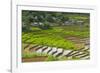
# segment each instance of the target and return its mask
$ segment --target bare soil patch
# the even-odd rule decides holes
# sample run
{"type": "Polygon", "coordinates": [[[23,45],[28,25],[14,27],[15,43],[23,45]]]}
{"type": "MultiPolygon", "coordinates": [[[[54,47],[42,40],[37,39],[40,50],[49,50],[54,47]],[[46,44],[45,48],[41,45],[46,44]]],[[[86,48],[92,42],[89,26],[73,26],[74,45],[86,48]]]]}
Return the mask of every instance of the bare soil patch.
{"type": "Polygon", "coordinates": [[[76,48],[78,49],[83,48],[87,41],[89,41],[89,38],[81,38],[74,36],[68,36],[67,35],[66,40],[68,40],[74,43],[76,48]]]}
{"type": "Polygon", "coordinates": [[[36,62],[45,61],[47,58],[47,56],[37,56],[39,57],[29,58],[22,58],[22,62],[36,62]]]}

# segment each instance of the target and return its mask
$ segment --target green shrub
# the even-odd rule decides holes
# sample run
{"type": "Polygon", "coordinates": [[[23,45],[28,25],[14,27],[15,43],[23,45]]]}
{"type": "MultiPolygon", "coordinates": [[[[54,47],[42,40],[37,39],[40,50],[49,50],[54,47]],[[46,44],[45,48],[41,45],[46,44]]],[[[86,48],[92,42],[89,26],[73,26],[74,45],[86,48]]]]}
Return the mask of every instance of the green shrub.
{"type": "Polygon", "coordinates": [[[46,60],[47,61],[57,61],[58,59],[59,58],[49,55],[46,60]]]}

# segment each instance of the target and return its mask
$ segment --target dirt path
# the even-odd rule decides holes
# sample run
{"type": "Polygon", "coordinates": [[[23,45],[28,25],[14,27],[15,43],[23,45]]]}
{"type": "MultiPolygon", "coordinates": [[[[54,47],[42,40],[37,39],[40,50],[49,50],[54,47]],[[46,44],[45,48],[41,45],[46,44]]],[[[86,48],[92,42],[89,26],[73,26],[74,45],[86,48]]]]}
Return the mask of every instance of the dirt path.
{"type": "Polygon", "coordinates": [[[28,58],[22,58],[22,62],[38,62],[45,61],[47,58],[47,56],[38,56],[40,57],[28,58]]]}

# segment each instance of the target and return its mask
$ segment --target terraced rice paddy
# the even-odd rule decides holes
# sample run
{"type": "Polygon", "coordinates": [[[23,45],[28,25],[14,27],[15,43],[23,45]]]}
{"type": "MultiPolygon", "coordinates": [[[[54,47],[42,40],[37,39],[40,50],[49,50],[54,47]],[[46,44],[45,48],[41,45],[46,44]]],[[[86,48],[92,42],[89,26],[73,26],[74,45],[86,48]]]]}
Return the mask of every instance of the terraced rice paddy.
{"type": "Polygon", "coordinates": [[[30,44],[23,44],[23,49],[24,47],[23,52],[27,51],[25,52],[27,53],[31,53],[31,56],[26,55],[26,56],[24,56],[23,55],[23,60],[21,61],[25,62],[30,61],[28,62],[37,61],[45,61],[60,60],[74,60],[72,59],[76,60],[75,59],[79,60],[77,59],[82,60],[89,59],[90,58],[89,53],[89,44],[87,45],[84,46],[86,47],[76,50],[64,50],[63,48],[51,47],[39,45],[34,44],[36,45],[30,44]],[[27,57],[29,58],[24,58],[24,57],[28,56],[27,57]],[[48,58],[52,57],[51,58],[51,59],[48,58]]]}
{"type": "Polygon", "coordinates": [[[37,62],[52,61],[56,61],[79,60],[89,60],[90,58],[90,42],[89,44],[90,36],[90,14],[88,13],[79,13],[61,12],[56,12],[40,11],[22,10],[22,62],[37,62]]]}

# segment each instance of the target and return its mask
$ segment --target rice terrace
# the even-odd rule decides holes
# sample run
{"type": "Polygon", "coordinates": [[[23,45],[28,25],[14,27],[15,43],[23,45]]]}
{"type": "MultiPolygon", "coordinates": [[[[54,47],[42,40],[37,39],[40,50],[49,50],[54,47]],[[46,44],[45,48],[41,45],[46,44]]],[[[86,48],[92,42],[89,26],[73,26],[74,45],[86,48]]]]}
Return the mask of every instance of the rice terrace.
{"type": "Polygon", "coordinates": [[[60,12],[40,11],[22,10],[22,62],[35,62],[52,61],[58,61],[79,60],[89,60],[90,58],[90,42],[89,44],[90,36],[90,14],[88,13],[84,13],[60,12]]]}

